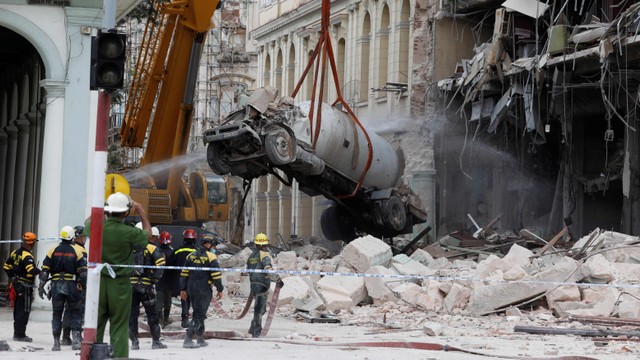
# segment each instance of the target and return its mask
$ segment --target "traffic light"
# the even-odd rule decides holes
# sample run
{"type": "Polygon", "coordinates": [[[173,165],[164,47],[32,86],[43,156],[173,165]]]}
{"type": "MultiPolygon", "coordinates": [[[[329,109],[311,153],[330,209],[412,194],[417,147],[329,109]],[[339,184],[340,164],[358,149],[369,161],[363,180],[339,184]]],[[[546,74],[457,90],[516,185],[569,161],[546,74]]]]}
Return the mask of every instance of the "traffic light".
{"type": "Polygon", "coordinates": [[[104,31],[100,30],[97,35],[92,41],[90,89],[95,90],[102,89],[106,91],[110,91],[122,89],[125,70],[125,66],[126,34],[118,33],[114,29],[104,31]]]}

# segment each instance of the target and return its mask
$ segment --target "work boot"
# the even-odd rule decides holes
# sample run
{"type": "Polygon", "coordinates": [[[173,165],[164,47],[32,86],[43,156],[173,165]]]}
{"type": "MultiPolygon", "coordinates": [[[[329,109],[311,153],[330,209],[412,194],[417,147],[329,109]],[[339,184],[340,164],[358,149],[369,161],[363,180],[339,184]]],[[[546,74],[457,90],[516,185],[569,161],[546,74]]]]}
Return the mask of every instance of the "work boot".
{"type": "Polygon", "coordinates": [[[187,332],[185,338],[183,345],[183,348],[191,348],[191,349],[200,347],[198,344],[194,343],[192,338],[193,336],[191,333],[187,332]]]}
{"type": "Polygon", "coordinates": [[[70,328],[66,327],[62,329],[64,330],[63,331],[62,338],[60,342],[61,345],[66,345],[64,346],[72,345],[72,341],[70,336],[71,332],[70,328]]]}
{"type": "Polygon", "coordinates": [[[159,340],[153,340],[152,345],[152,349],[164,349],[168,347],[159,340]]]}
{"type": "Polygon", "coordinates": [[[33,339],[25,335],[23,336],[15,336],[14,334],[13,339],[14,341],[23,342],[32,342],[33,340],[33,339]]]}
{"type": "Polygon", "coordinates": [[[54,335],[54,344],[52,348],[52,351],[60,351],[61,349],[60,344],[61,346],[59,335],[58,336],[54,335]]]}
{"type": "Polygon", "coordinates": [[[189,319],[187,318],[183,318],[181,322],[181,327],[184,328],[188,328],[189,326],[189,319]]]}
{"type": "Polygon", "coordinates": [[[197,338],[197,345],[200,347],[204,347],[208,346],[208,342],[205,341],[203,337],[203,335],[198,335],[197,338]]]}
{"type": "Polygon", "coordinates": [[[133,350],[139,350],[139,342],[137,336],[130,334],[129,337],[132,343],[130,349],[133,350]]]}
{"type": "Polygon", "coordinates": [[[72,350],[80,350],[81,348],[81,344],[83,340],[81,333],[82,332],[75,330],[77,331],[72,331],[72,336],[73,338],[71,346],[72,346],[72,350]]]}

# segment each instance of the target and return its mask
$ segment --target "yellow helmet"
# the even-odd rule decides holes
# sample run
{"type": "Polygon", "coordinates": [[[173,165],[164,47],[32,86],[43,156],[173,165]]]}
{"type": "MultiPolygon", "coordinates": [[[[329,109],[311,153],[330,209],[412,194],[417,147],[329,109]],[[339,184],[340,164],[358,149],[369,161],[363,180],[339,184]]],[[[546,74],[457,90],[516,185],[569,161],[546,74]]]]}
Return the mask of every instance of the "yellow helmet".
{"type": "Polygon", "coordinates": [[[269,242],[267,237],[264,233],[260,233],[258,234],[257,234],[254,240],[254,243],[257,245],[268,245],[269,242]]]}

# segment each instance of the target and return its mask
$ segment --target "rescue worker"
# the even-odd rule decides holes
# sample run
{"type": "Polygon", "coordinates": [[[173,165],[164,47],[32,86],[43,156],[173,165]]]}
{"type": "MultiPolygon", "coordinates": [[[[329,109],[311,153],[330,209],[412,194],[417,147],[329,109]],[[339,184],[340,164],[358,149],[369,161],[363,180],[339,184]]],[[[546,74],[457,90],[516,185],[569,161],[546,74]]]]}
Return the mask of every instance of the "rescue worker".
{"type": "MultiPolygon", "coordinates": [[[[175,251],[174,255],[175,257],[175,266],[181,267],[185,265],[186,259],[189,254],[195,251],[196,232],[192,229],[186,229],[183,233],[183,245],[175,251]]],[[[189,325],[189,317],[190,299],[188,295],[185,299],[181,298],[181,327],[186,329],[189,325]]],[[[180,273],[176,270],[174,273],[174,284],[179,283],[178,278],[180,278],[180,273]]],[[[180,292],[179,286],[176,292],[180,292]]]]}
{"type": "Polygon", "coordinates": [[[50,293],[46,296],[51,299],[53,311],[52,322],[52,332],[54,340],[52,351],[60,351],[60,338],[62,330],[62,316],[66,304],[70,318],[70,326],[73,338],[72,345],[72,350],[79,350],[82,340],[81,336],[82,322],[82,296],[78,288],[86,288],[87,262],[81,249],[71,243],[75,236],[74,229],[70,226],[64,226],[59,233],[60,244],[49,250],[43,262],[42,270],[39,275],[40,283],[38,289],[39,298],[43,299],[46,292],[44,287],[49,280],[50,273],[52,282],[50,293]]]}
{"type": "MultiPolygon", "coordinates": [[[[62,345],[72,345],[70,321],[70,312],[68,303],[65,303],[65,307],[63,315],[62,326],[62,337],[60,343],[62,345]]],[[[85,249],[86,238],[83,234],[84,226],[80,225],[74,227],[74,231],[75,235],[74,239],[71,243],[83,252],[84,259],[88,261],[88,254],[86,248],[85,249]]],[[[86,295],[86,286],[84,286],[79,281],[78,285],[78,289],[81,296],[81,323],[84,324],[84,319],[86,295]]]]}
{"type": "MultiPolygon", "coordinates": [[[[212,298],[212,290],[211,285],[214,284],[217,290],[217,294],[216,298],[220,301],[224,289],[221,278],[221,272],[218,270],[191,270],[183,269],[181,273],[180,282],[180,295],[181,299],[191,298],[193,309],[193,315],[188,327],[183,345],[184,348],[194,348],[207,346],[208,344],[203,337],[205,327],[204,322],[208,308],[212,298]],[[192,342],[194,335],[197,339],[197,343],[192,342]]],[[[220,269],[217,257],[211,250],[214,240],[212,236],[206,235],[201,240],[201,245],[198,249],[187,256],[186,260],[185,267],[210,268],[220,269]]]]}
{"type": "MultiPolygon", "coordinates": [[[[174,278],[173,276],[174,272],[170,270],[165,270],[156,286],[157,294],[157,304],[156,308],[162,329],[163,328],[170,323],[171,297],[172,297],[174,278]]],[[[174,250],[171,245],[172,241],[172,237],[170,233],[164,230],[159,237],[159,249],[163,252],[167,266],[175,266],[175,261],[174,250]]]]}
{"type": "MultiPolygon", "coordinates": [[[[156,306],[156,296],[155,285],[163,275],[163,269],[141,268],[134,268],[130,278],[132,289],[132,296],[131,311],[129,319],[129,337],[132,342],[131,350],[139,350],[138,329],[138,321],[141,303],[144,307],[152,339],[152,349],[163,349],[167,347],[160,340],[161,331],[156,306]]],[[[161,250],[151,242],[143,246],[134,246],[134,265],[151,266],[165,266],[165,258],[161,250]]]]}
{"type": "MultiPolygon", "coordinates": [[[[250,326],[249,333],[252,337],[256,338],[260,336],[262,331],[262,317],[266,311],[270,286],[271,281],[276,281],[276,286],[281,287],[285,285],[278,274],[269,274],[257,272],[249,272],[250,284],[250,288],[255,300],[254,315],[250,326]]],[[[272,270],[272,260],[267,248],[269,242],[267,236],[263,233],[258,233],[254,240],[254,247],[247,261],[247,269],[254,270],[272,270]]]]}
{"type": "Polygon", "coordinates": [[[26,335],[26,329],[30,314],[34,295],[32,290],[35,286],[35,278],[40,272],[35,263],[34,257],[31,252],[37,241],[37,235],[32,232],[25,232],[22,236],[22,242],[21,247],[11,252],[9,257],[4,263],[3,268],[11,280],[10,283],[9,297],[14,299],[13,317],[14,321],[14,328],[13,341],[32,342],[32,338],[26,335]]]}
{"type": "MultiPolygon", "coordinates": [[[[118,192],[108,196],[104,210],[108,216],[103,225],[102,258],[102,263],[117,265],[133,265],[133,246],[145,246],[151,239],[151,226],[144,209],[139,203],[132,201],[128,195],[118,192]],[[128,215],[132,207],[141,218],[144,231],[126,224],[124,220],[128,215]]],[[[106,267],[101,270],[98,312],[98,321],[96,339],[96,343],[102,343],[107,320],[110,324],[110,340],[113,351],[111,358],[129,358],[128,333],[128,321],[131,309],[132,297],[132,290],[130,282],[131,268],[125,267],[113,267],[115,278],[111,277],[106,267]]],[[[91,222],[89,218],[85,224],[84,235],[90,235],[91,222]]]]}

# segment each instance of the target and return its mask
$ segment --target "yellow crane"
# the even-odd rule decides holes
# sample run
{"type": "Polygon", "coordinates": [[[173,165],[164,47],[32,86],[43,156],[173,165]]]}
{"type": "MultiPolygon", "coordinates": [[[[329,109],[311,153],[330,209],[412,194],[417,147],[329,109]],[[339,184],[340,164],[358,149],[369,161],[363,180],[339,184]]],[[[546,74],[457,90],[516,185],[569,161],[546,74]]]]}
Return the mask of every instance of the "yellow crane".
{"type": "MultiPolygon", "coordinates": [[[[214,27],[212,16],[221,3],[217,0],[201,0],[169,1],[156,0],[152,2],[153,10],[148,18],[130,86],[120,133],[123,147],[143,147],[146,133],[149,129],[145,152],[140,162],[141,167],[170,160],[186,154],[194,108],[193,103],[198,71],[205,39],[209,30],[214,27]]],[[[142,181],[130,184],[130,196],[145,207],[152,223],[159,224],[185,224],[212,221],[227,221],[229,214],[228,180],[211,172],[196,171],[188,174],[188,183],[183,177],[186,165],[174,164],[168,172],[146,176],[142,181]]],[[[107,187],[115,186],[114,181],[120,177],[108,177],[107,187]]]]}

